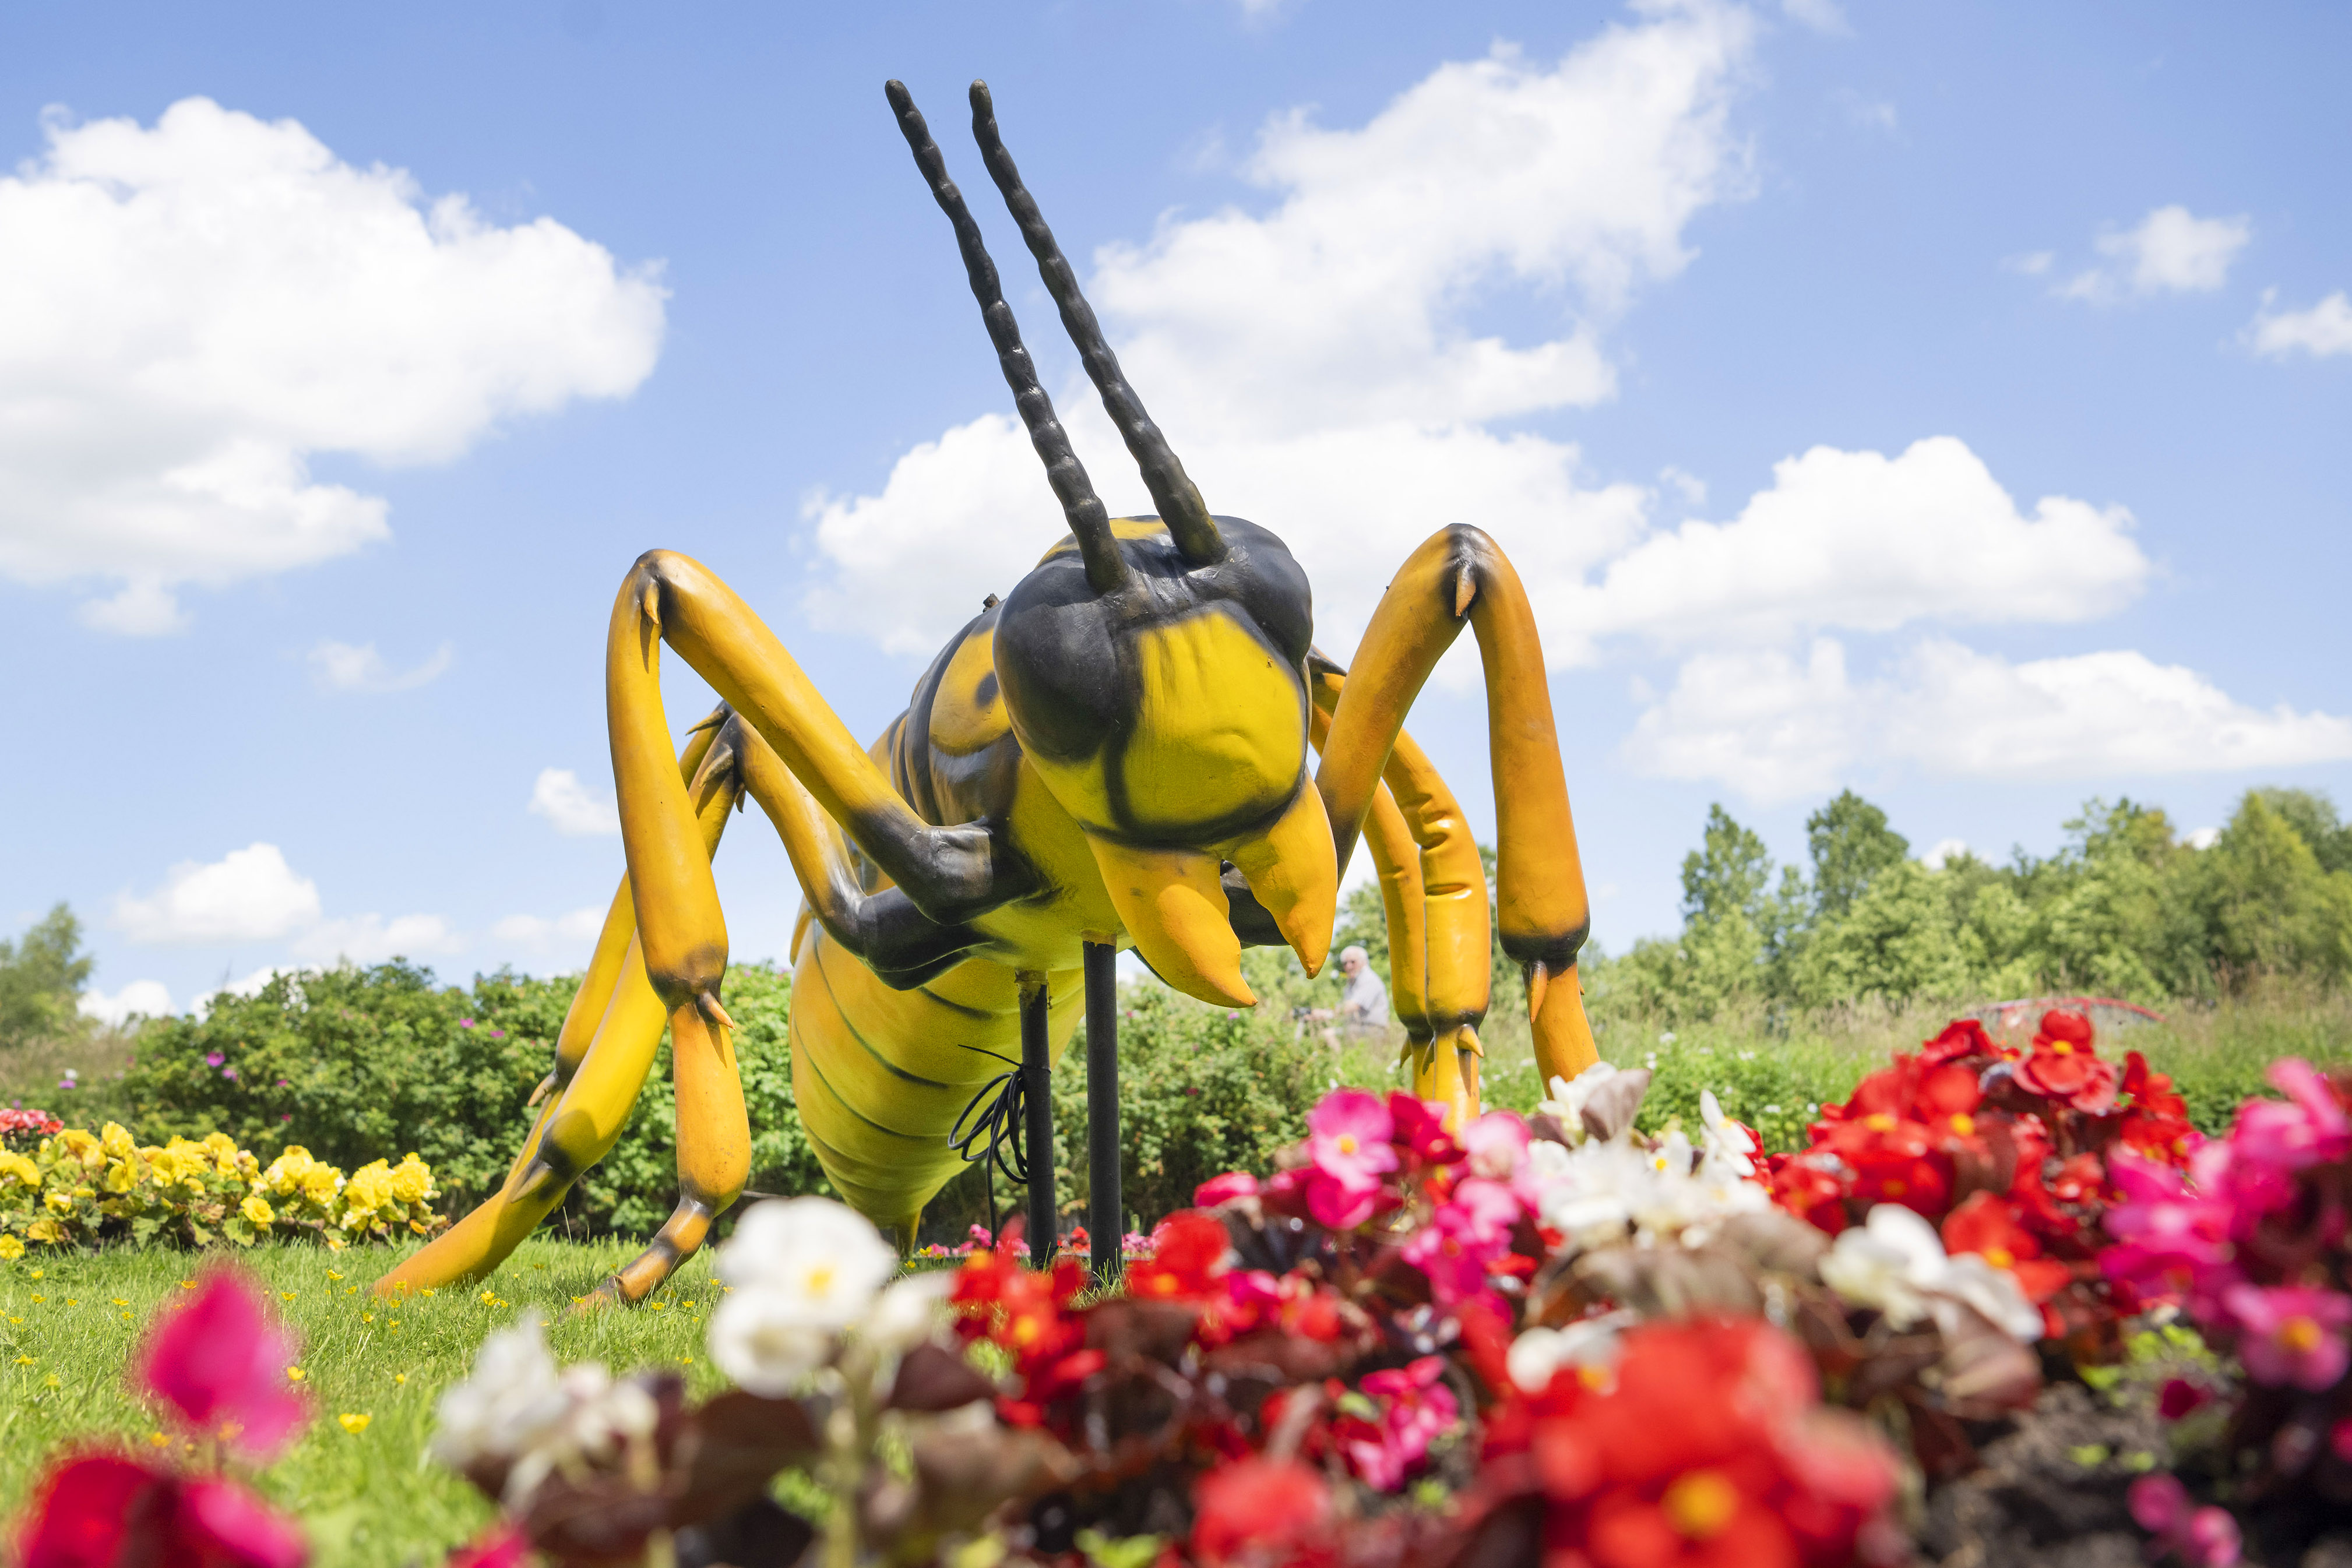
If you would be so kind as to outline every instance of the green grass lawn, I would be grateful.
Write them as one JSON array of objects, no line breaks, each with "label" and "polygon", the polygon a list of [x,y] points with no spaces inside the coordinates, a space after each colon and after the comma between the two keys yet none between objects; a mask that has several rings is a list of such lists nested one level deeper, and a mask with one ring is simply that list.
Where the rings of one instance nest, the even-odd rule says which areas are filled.
[{"label": "green grass lawn", "polygon": [[[677,1368],[698,1397],[726,1386],[704,1351],[704,1323],[717,1291],[707,1254],[695,1258],[646,1308],[573,1314],[572,1301],[635,1252],[635,1241],[574,1244],[546,1238],[527,1242],[485,1286],[449,1289],[389,1307],[365,1289],[407,1249],[378,1249],[334,1253],[304,1245],[268,1246],[236,1255],[301,1340],[300,1382],[316,1401],[316,1419],[278,1463],[251,1479],[278,1507],[304,1520],[319,1566],[432,1563],[489,1521],[493,1510],[467,1484],[424,1456],[440,1390],[464,1375],[483,1336],[530,1308],[544,1312],[558,1362],[601,1360],[619,1371],[643,1366]],[[67,1441],[89,1437],[134,1446],[143,1453],[166,1424],[129,1382],[136,1349],[157,1304],[177,1295],[205,1260],[184,1253],[122,1248],[88,1253],[35,1251],[0,1266],[0,1508],[13,1525],[47,1457]],[[364,1431],[347,1432],[339,1416],[367,1416]]]}]

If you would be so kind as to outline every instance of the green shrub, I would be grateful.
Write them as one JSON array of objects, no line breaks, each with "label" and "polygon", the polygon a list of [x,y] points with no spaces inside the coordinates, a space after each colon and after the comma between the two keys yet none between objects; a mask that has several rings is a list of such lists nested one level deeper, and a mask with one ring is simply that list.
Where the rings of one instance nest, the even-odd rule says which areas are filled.
[{"label": "green shrub", "polygon": [[[498,1188],[531,1124],[527,1098],[547,1072],[578,977],[540,979],[500,971],[466,988],[437,988],[430,970],[398,960],[385,965],[278,975],[254,997],[218,996],[209,1014],[150,1021],[121,1087],[131,1128],[146,1142],[220,1131],[268,1155],[290,1143],[348,1168],[415,1151],[435,1169],[448,1213],[459,1214]],[[771,967],[749,963],[730,969],[723,998],[740,1026],[736,1043],[753,1131],[754,1189],[776,1192],[815,1190],[819,1176],[791,1106],[785,1023],[791,981]],[[576,1229],[648,1232],[667,1215],[675,1200],[675,1111],[665,1042],[622,1137],[566,1202],[563,1218]]]}]

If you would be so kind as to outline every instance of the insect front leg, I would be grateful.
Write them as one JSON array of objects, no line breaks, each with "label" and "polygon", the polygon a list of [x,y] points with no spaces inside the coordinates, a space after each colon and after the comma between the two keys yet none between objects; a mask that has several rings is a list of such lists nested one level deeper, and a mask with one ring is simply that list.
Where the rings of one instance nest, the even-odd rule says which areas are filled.
[{"label": "insect front leg", "polygon": [[[581,1174],[603,1157],[622,1133],[662,1039],[669,1012],[647,977],[630,883],[625,879],[615,896],[592,963],[560,1036],[552,1092],[542,1083],[543,1105],[500,1190],[374,1285],[379,1296],[480,1278],[493,1271],[557,1206]],[[698,845],[706,859],[715,853],[739,789],[731,757],[713,745],[716,726],[703,726],[692,738],[679,765],[692,771],[688,791]],[[620,956],[608,964],[608,949],[616,946]]]},{"label": "insect front leg", "polygon": [[1404,715],[1436,664],[1466,623],[1475,630],[1483,657],[1497,825],[1496,914],[1504,952],[1523,967],[1537,1066],[1543,1081],[1573,1076],[1598,1060],[1576,973],[1575,957],[1590,927],[1589,909],[1538,633],[1525,591],[1502,551],[1480,529],[1458,526],[1441,530],[1418,548],[1392,580],[1366,632],[1333,710],[1318,776],[1343,871],[1393,753],[1408,755],[1399,744]]}]

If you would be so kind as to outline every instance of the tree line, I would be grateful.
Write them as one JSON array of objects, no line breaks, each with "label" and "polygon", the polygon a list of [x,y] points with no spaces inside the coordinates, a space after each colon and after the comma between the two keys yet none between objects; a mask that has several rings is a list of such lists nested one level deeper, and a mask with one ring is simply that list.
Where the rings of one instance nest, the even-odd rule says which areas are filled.
[{"label": "tree line", "polygon": [[2227,825],[2202,848],[2182,837],[2161,808],[2131,800],[2090,800],[2065,827],[2064,847],[2044,859],[2018,849],[2005,865],[1961,852],[1931,868],[1888,823],[1885,811],[1847,789],[1807,818],[1809,866],[1776,865],[1759,837],[1717,804],[1681,870],[1683,929],[1677,937],[1639,940],[1624,955],[1589,965],[1589,984],[1600,1004],[1675,1019],[1760,1005],[1819,1008],[1872,998],[1993,1000],[2063,991],[2144,1002],[2220,998],[2279,975],[2329,988],[2352,976],[2352,831],[2325,793],[2260,787],[2242,795]]}]

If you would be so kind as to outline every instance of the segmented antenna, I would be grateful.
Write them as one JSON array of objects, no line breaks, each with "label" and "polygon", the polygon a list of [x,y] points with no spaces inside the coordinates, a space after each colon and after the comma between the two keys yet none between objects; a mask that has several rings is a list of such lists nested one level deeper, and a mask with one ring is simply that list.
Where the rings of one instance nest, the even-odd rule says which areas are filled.
[{"label": "segmented antenna", "polygon": [[910,150],[936,200],[951,223],[972,290],[1016,406],[1081,551],[1089,585],[1098,593],[1108,593],[1128,581],[1128,569],[1108,524],[1108,516],[1039,380],[978,227],[960,191],[945,171],[943,158],[904,84],[895,79],[886,82],[886,92]]},{"label": "segmented antenna", "polygon": [[1181,557],[1194,566],[1223,559],[1227,549],[1197,489],[1126,379],[1076,278],[1002,141],[985,81],[974,80],[970,92],[974,131],[990,174],[1005,199],[1087,370],[1135,461]]}]

